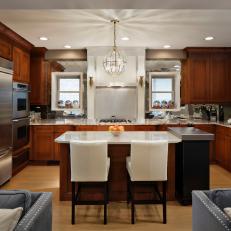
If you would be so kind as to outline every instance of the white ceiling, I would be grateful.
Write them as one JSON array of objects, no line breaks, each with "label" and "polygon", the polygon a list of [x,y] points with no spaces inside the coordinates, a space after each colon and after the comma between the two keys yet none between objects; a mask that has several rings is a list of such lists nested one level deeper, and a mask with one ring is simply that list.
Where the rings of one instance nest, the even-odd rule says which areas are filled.
[{"label": "white ceiling", "polygon": [[65,0],[6,0],[0,0],[0,9],[231,9],[231,0]]},{"label": "white ceiling", "polygon": [[[63,49],[64,44],[68,44],[75,48],[84,48],[94,46],[112,46],[112,35],[113,29],[110,20],[117,17],[120,21],[118,28],[118,45],[132,47],[161,48],[166,44],[170,44],[175,49],[181,49],[188,46],[231,46],[231,10],[136,10],[110,10],[99,10],[0,10],[0,20],[36,46],[44,46],[50,49]],[[204,37],[212,35],[216,38],[212,41],[204,41]],[[50,39],[47,41],[40,41],[39,36],[46,36]],[[120,41],[123,36],[129,37],[131,41]]]}]

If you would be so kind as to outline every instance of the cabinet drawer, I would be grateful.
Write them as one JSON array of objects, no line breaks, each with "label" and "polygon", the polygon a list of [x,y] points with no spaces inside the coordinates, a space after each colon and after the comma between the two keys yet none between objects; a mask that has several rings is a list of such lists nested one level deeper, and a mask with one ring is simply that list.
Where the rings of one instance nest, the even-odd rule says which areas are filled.
[{"label": "cabinet drawer", "polygon": [[13,174],[17,172],[23,168],[24,167],[25,167],[29,159],[29,149],[27,149],[23,150],[23,151],[16,154],[13,154],[13,159],[12,157],[13,165]]},{"label": "cabinet drawer", "polygon": [[61,133],[59,132],[63,132],[63,133],[67,131],[73,131],[74,129],[74,127],[70,125],[54,125],[54,132]]},{"label": "cabinet drawer", "polygon": [[51,132],[52,133],[54,129],[52,125],[34,125],[33,128],[35,132],[48,132],[46,133]]}]

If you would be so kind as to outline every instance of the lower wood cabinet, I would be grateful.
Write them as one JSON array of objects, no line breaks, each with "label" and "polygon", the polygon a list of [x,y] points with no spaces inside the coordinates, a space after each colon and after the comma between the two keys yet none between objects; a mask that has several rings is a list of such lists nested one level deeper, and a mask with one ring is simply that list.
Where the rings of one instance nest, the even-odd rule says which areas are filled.
[{"label": "lower wood cabinet", "polygon": [[[64,126],[54,126],[54,139],[58,137],[67,131],[72,131],[74,130],[74,126],[62,125]],[[60,149],[60,145],[57,143],[53,141],[54,148],[53,152],[54,150],[54,157],[53,155],[54,160],[59,161],[60,159],[60,154],[61,156]]]},{"label": "lower wood cabinet", "polygon": [[35,160],[53,160],[54,158],[54,147],[53,143],[54,141],[53,126],[33,126],[32,133],[32,154],[30,159]]},{"label": "lower wood cabinet", "polygon": [[[109,126],[107,125],[74,125],[76,126],[68,125],[35,125],[31,127],[31,145],[30,160],[35,161],[59,161],[61,153],[59,149],[60,145],[54,142],[55,138],[61,135],[67,131],[107,131]],[[231,129],[223,126],[206,124],[198,124],[194,126],[204,131],[215,134],[215,140],[210,142],[210,163],[216,162],[226,169],[231,171]],[[167,127],[182,126],[186,126],[188,125],[171,124],[167,125],[125,125],[125,131],[167,131]],[[23,157],[17,156],[18,160]]]},{"label": "lower wood cabinet", "polygon": [[216,131],[216,146],[215,150],[216,152],[215,156],[216,162],[224,168],[229,171],[231,171],[231,128],[229,128],[222,126],[217,126]]},{"label": "lower wood cabinet", "polygon": [[20,150],[17,150],[13,152],[12,161],[12,171],[13,175],[17,174],[20,171],[27,165],[29,161],[29,157],[30,149],[29,145],[28,145],[24,147],[19,149]]},{"label": "lower wood cabinet", "polygon": [[56,138],[65,132],[73,130],[73,126],[63,125],[65,126],[47,125],[36,125],[31,127],[31,133],[32,144],[31,142],[32,147],[32,151],[30,155],[30,160],[35,161],[58,161],[60,160],[59,156],[60,156],[59,146],[58,144],[54,142],[55,138]]}]

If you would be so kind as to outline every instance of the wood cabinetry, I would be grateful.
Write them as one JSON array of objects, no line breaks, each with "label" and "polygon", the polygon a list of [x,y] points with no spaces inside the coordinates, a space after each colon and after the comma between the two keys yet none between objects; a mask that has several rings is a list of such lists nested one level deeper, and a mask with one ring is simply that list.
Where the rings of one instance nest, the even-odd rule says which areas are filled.
[{"label": "wood cabinetry", "polygon": [[29,157],[30,149],[29,145],[27,145],[13,152],[12,159],[12,171],[13,175],[17,174],[20,171],[27,165],[29,161]]},{"label": "wood cabinetry", "polygon": [[29,83],[30,81],[30,54],[23,50],[17,47],[13,47],[13,57],[14,69],[13,80],[19,82]]},{"label": "wood cabinetry", "polygon": [[[78,131],[108,131],[110,126],[111,125],[77,125],[76,127],[75,125],[75,130]],[[152,125],[123,125],[125,131],[155,131],[157,127],[158,126]]]},{"label": "wood cabinetry", "polygon": [[[108,131],[108,125],[45,125],[35,125],[31,127],[31,145],[30,160],[39,161],[60,161],[60,145],[54,142],[54,139],[61,135],[67,131]],[[231,129],[223,126],[206,124],[196,124],[195,127],[207,132],[215,134],[215,140],[210,142],[210,163],[215,161],[223,167],[230,171],[231,171]],[[188,125],[170,124],[168,125],[126,125],[125,128],[126,131],[166,131],[167,127],[176,126],[186,126]]]},{"label": "wood cabinetry", "polygon": [[[61,125],[63,126],[59,125],[61,126],[54,126],[54,139],[58,137],[67,131],[72,131],[74,130],[74,126],[68,125]],[[54,160],[59,161],[60,159],[60,154],[61,156],[60,149],[60,145],[58,143],[54,142]]]},{"label": "wood cabinetry", "polygon": [[229,52],[225,49],[221,48],[204,48],[190,48],[186,49],[187,55],[187,60],[182,63],[182,72],[181,95],[181,99],[183,104],[192,103],[224,103],[231,102],[231,88],[229,83],[230,77],[229,75],[231,67],[227,63],[230,58]]},{"label": "wood cabinetry", "polygon": [[229,128],[221,126],[217,126],[216,131],[216,147],[215,152],[216,150],[215,158],[218,164],[220,165],[229,171],[231,171],[231,154],[230,156],[231,150],[231,128]]},{"label": "wood cabinetry", "polygon": [[182,87],[181,91],[182,99],[182,103],[198,103],[209,102],[209,62],[208,55],[201,52],[190,52],[189,51],[187,60],[183,63],[182,69]]},{"label": "wood cabinetry", "polygon": [[229,94],[228,90],[227,85],[229,85],[227,73],[228,73],[228,69],[229,67],[226,68],[226,62],[228,57],[226,52],[215,52],[210,55],[210,70],[209,72],[210,76],[209,80],[210,84],[210,99],[209,101],[213,103],[228,102],[229,100]]},{"label": "wood cabinetry", "polygon": [[48,50],[45,48],[41,48],[37,47],[32,49],[31,58],[31,75],[30,73],[31,79],[31,88],[30,101],[31,105],[50,105],[51,103],[51,73],[54,72],[60,72],[64,70],[64,69],[61,65],[56,62],[50,62],[45,60],[45,52]]},{"label": "wood cabinetry", "polygon": [[65,132],[74,130],[74,126],[64,125],[37,125],[31,127],[32,151],[30,156],[30,160],[41,161],[59,161],[60,159],[60,152],[59,145],[53,141],[56,138]]},{"label": "wood cabinetry", "polygon": [[12,45],[8,42],[1,38],[0,39],[0,57],[10,60],[12,60]]},{"label": "wood cabinetry", "polygon": [[54,153],[53,155],[54,147],[53,143],[54,141],[54,134],[53,126],[33,126],[32,133],[32,154],[30,157],[31,160],[53,160],[54,158]]},{"label": "wood cabinetry", "polygon": [[185,124],[169,124],[165,125],[158,125],[156,126],[156,130],[161,131],[168,131],[168,127],[187,127],[187,125]]}]

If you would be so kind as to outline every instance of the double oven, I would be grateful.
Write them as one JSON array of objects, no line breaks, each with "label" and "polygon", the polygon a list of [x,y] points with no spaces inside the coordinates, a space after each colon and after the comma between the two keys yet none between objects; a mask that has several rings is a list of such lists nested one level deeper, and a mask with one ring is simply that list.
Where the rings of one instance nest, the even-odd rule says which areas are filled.
[{"label": "double oven", "polygon": [[29,142],[29,88],[28,84],[13,82],[13,149],[15,150],[20,148],[28,144]]}]

